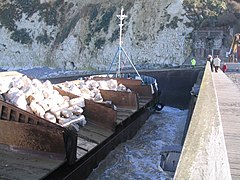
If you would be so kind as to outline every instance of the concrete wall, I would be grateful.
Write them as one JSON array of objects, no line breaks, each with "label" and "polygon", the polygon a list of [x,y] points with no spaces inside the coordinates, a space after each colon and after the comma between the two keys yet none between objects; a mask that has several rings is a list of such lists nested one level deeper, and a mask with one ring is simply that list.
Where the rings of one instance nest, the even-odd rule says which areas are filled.
[{"label": "concrete wall", "polygon": [[140,74],[142,74],[150,76],[156,78],[159,88],[161,91],[160,101],[161,101],[166,105],[183,109],[187,109],[189,106],[189,102],[191,97],[190,93],[191,89],[196,81],[199,73],[200,71],[204,71],[202,67],[198,67],[200,68],[190,69],[180,69],[182,68],[160,70],[156,71],[140,72]]},{"label": "concrete wall", "polygon": [[217,99],[214,85],[211,72],[210,71],[209,64],[207,64],[205,70],[200,90],[194,111],[191,120],[187,134],[177,168],[174,179],[178,180],[179,179],[211,179],[224,180],[231,179],[229,164],[226,149],[221,121]]}]

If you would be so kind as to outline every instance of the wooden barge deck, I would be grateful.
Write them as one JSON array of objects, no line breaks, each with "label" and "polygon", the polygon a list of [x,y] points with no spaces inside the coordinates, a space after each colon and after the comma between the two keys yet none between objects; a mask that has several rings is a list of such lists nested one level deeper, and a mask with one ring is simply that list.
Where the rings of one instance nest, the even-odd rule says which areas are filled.
[{"label": "wooden barge deck", "polygon": [[[119,79],[117,80],[134,91],[130,92],[125,92],[101,91],[104,100],[111,100],[113,104],[97,103],[90,100],[85,100],[84,114],[87,120],[87,124],[80,128],[79,132],[75,132],[40,118],[22,110],[6,102],[0,101],[0,127],[1,129],[0,144],[6,144],[10,147],[14,147],[29,151],[40,152],[40,158],[43,153],[45,157],[58,158],[53,166],[47,170],[48,172],[43,176],[39,175],[41,179],[85,179],[98,164],[112,150],[120,143],[125,141],[133,137],[137,131],[144,123],[151,114],[151,108],[156,102],[157,92],[151,84],[142,84],[141,80]],[[72,98],[77,96],[75,95],[58,89],[59,92]],[[16,130],[12,134],[12,129]],[[7,152],[5,147],[4,152]]]}]

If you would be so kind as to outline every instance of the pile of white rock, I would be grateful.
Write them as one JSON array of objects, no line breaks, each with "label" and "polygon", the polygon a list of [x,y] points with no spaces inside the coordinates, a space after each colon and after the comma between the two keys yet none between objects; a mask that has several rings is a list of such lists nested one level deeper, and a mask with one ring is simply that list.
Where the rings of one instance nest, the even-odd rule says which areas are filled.
[{"label": "pile of white rock", "polygon": [[0,81],[0,91],[1,99],[7,102],[9,102],[22,109],[54,123],[58,123],[63,126],[67,126],[73,123],[83,127],[86,123],[86,120],[83,114],[83,107],[85,106],[85,102],[83,97],[74,98],[70,99],[68,96],[64,96],[60,95],[58,91],[54,89],[52,83],[48,80],[42,83],[37,79],[31,79],[26,76],[22,76],[18,77],[13,77],[5,81]]},{"label": "pile of white rock", "polygon": [[58,87],[63,90],[79,96],[84,98],[85,99],[92,100],[96,102],[103,102],[103,100],[102,96],[100,92],[101,88],[103,90],[122,91],[125,91],[130,92],[132,91],[122,84],[118,84],[117,80],[112,79],[108,80],[103,80],[97,81],[90,79],[88,80],[78,80],[69,82],[67,81],[63,83],[59,84],[57,84]]}]

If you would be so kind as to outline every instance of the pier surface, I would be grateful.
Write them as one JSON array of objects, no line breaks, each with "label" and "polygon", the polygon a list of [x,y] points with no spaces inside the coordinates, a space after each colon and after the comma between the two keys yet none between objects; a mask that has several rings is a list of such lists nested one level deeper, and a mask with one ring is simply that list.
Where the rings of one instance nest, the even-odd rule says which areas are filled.
[{"label": "pier surface", "polygon": [[212,73],[216,91],[220,113],[221,118],[222,122],[224,136],[227,152],[230,168],[232,179],[240,179],[240,89],[221,71],[217,73]]}]

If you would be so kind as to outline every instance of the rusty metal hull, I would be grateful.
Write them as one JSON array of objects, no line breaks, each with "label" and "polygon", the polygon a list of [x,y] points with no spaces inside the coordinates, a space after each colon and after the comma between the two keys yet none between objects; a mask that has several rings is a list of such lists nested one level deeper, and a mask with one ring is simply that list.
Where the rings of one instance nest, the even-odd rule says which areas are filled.
[{"label": "rusty metal hull", "polygon": [[26,112],[16,107],[11,104],[4,102],[0,100],[0,143],[5,144],[11,146],[15,148],[20,148],[28,150],[53,153],[58,154],[65,158],[66,153],[64,143],[64,129],[41,118],[37,117],[32,114]]},{"label": "rusty metal hull", "polygon": [[[84,114],[88,123],[77,132],[71,129],[63,127],[59,124],[50,122],[44,119],[20,109],[11,104],[0,100],[0,143],[9,145],[18,148],[41,152],[60,154],[64,161],[58,168],[46,175],[43,179],[71,179],[77,177],[77,179],[85,179],[103,158],[120,143],[132,138],[140,127],[151,114],[150,108],[156,103],[158,94],[151,85],[144,84],[139,80],[134,80],[118,78],[119,82],[133,90],[132,92],[127,92],[107,91],[101,90],[102,95],[105,100],[110,100],[114,104],[102,103],[97,103],[90,100],[85,100]],[[61,95],[68,96],[74,98],[78,96],[55,87]],[[13,128],[16,133],[11,133]]]}]

